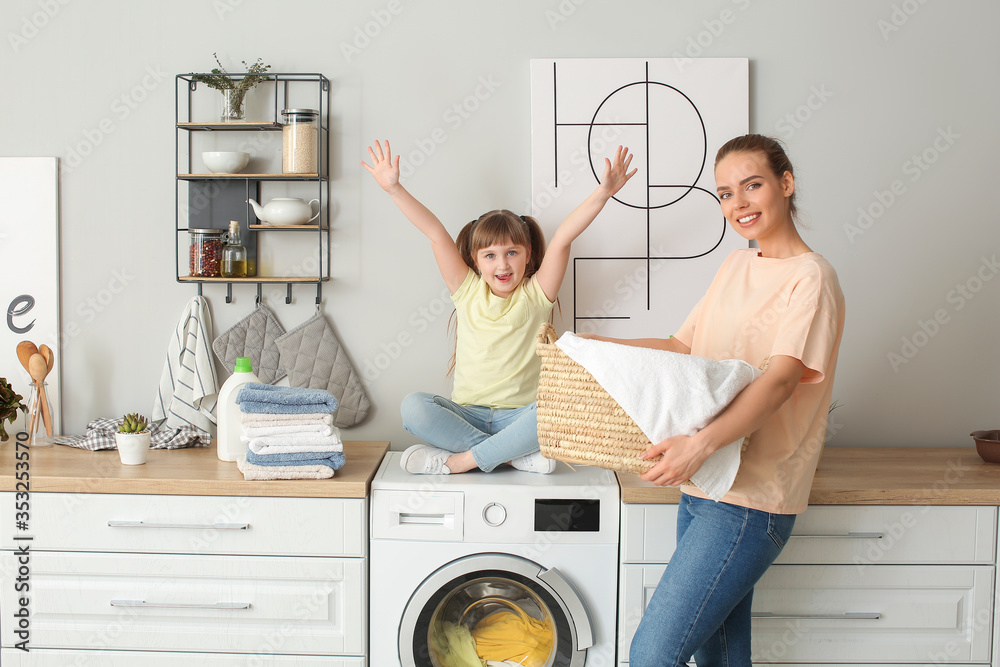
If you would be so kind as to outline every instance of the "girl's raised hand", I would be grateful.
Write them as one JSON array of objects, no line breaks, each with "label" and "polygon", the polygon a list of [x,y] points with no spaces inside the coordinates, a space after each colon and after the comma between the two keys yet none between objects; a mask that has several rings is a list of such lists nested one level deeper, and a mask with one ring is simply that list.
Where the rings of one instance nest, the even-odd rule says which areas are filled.
[{"label": "girl's raised hand", "polygon": [[378,140],[375,140],[374,149],[369,145],[368,152],[372,162],[372,167],[363,161],[360,162],[373,176],[378,184],[387,192],[397,185],[399,181],[399,156],[393,158],[388,140],[385,141],[385,148],[384,152]]},{"label": "girl's raised hand", "polygon": [[627,171],[634,155],[628,152],[628,148],[619,146],[616,152],[615,157],[613,162],[605,157],[605,165],[603,174],[601,178],[601,187],[605,189],[610,197],[618,192],[638,170]]}]

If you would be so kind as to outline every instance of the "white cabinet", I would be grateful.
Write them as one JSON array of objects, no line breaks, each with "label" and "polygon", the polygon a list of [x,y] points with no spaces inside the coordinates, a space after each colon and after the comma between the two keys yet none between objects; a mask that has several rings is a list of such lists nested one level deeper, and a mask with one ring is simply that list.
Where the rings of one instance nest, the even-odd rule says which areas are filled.
[{"label": "white cabinet", "polygon": [[[18,641],[11,624],[3,623],[0,632],[4,664],[31,665],[77,664],[130,665],[312,664],[306,656],[322,657],[323,664],[363,667],[367,650],[367,499],[150,496],[45,493],[32,495],[32,529],[30,564],[30,654],[12,649]],[[7,533],[0,538],[0,570],[5,576],[18,570],[16,545]],[[1,618],[13,618],[18,602],[6,587],[0,594]],[[13,494],[0,497],[0,525],[12,525]]]},{"label": "white cabinet", "polygon": [[245,655],[200,653],[87,650],[33,650],[29,653],[3,648],[0,652],[0,662],[6,667],[76,667],[81,664],[90,667],[174,667],[181,665],[185,667],[307,667],[311,666],[336,667],[365,667],[365,659],[361,657],[321,657],[266,655],[249,657]]},{"label": "white cabinet", "polygon": [[[949,663],[989,665],[993,657],[995,567],[997,547],[997,507],[813,506],[798,518],[792,536],[782,553],[755,588],[753,611],[753,663],[789,665],[811,663],[870,664],[901,663],[915,665]],[[676,504],[623,504],[618,662],[626,664],[632,636],[675,547]]]}]

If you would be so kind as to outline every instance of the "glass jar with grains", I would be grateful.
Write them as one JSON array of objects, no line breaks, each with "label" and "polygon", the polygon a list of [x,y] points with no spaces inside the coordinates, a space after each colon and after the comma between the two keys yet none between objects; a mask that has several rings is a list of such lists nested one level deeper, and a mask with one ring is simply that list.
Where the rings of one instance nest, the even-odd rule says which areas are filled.
[{"label": "glass jar with grains", "polygon": [[319,112],[314,109],[285,109],[281,111],[283,128],[282,133],[282,172],[286,174],[313,174],[318,173],[318,145],[319,125],[318,120]]},{"label": "glass jar with grains", "polygon": [[223,245],[223,237],[224,231],[220,229],[207,229],[189,228],[190,237],[189,260],[189,272],[191,277],[220,277],[220,263]]}]

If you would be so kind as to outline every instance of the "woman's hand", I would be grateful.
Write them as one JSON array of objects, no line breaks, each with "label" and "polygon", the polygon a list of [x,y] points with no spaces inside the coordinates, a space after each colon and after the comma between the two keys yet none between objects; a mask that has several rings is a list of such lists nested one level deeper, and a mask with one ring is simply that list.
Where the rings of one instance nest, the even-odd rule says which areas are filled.
[{"label": "woman's hand", "polygon": [[648,471],[640,476],[642,480],[651,482],[658,486],[678,486],[682,483],[689,480],[701,466],[711,453],[700,442],[696,436],[682,436],[668,438],[659,443],[652,446],[642,454],[642,458],[649,459],[662,454],[662,458]]},{"label": "woman's hand", "polygon": [[372,174],[376,181],[385,191],[390,193],[399,184],[399,155],[393,160],[388,140],[385,141],[385,149],[384,153],[378,140],[375,140],[375,149],[369,147],[368,152],[372,162],[372,167],[363,161],[360,163]]},{"label": "woman's hand", "polygon": [[629,173],[628,168],[634,155],[628,152],[628,148],[619,146],[616,152],[615,157],[613,162],[605,157],[605,165],[601,180],[601,187],[605,192],[609,198],[618,192],[637,171],[635,168]]}]

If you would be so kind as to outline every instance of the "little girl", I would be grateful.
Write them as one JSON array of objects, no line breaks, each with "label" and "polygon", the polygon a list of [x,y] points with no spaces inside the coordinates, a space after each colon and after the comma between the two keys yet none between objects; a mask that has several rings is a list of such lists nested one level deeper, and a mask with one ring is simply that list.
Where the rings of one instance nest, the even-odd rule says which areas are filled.
[{"label": "little girl", "polygon": [[416,444],[405,451],[400,462],[406,471],[416,474],[455,474],[478,468],[488,472],[503,463],[532,472],[551,473],[556,464],[539,453],[535,404],[540,363],[534,351],[538,325],[548,320],[567,268],[571,244],[591,223],[609,200],[638,170],[627,171],[633,155],[619,145],[613,161],[606,159],[601,182],[592,194],[565,219],[555,233],[546,253],[543,233],[534,219],[504,210],[491,211],[464,226],[455,242],[438,218],[399,184],[399,155],[394,160],[387,140],[384,149],[378,141],[367,150],[373,165],[361,162],[414,226],[429,238],[437,264],[457,310],[457,333],[452,399],[420,392],[405,396],[401,408],[404,428],[428,444]]}]

